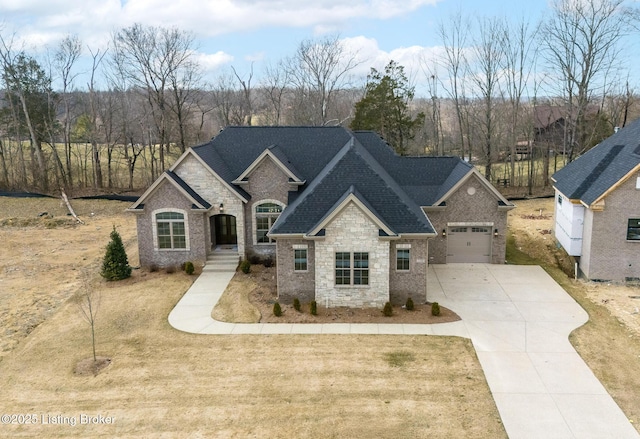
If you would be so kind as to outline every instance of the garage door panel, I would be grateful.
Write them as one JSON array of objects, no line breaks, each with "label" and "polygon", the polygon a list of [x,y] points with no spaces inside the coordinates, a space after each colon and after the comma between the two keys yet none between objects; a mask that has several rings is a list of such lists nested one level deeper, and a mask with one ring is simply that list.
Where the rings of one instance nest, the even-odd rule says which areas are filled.
[{"label": "garage door panel", "polygon": [[491,263],[491,228],[486,226],[467,226],[465,227],[450,227],[447,234],[447,263]]}]

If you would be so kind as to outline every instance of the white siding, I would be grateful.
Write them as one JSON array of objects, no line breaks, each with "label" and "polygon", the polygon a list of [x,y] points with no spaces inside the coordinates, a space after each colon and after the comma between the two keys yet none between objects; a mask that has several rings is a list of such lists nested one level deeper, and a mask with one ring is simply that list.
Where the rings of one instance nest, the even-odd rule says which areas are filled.
[{"label": "white siding", "polygon": [[582,252],[583,236],[583,231],[585,208],[582,204],[574,204],[565,196],[556,190],[555,195],[555,237],[569,255],[576,256],[581,256]]}]

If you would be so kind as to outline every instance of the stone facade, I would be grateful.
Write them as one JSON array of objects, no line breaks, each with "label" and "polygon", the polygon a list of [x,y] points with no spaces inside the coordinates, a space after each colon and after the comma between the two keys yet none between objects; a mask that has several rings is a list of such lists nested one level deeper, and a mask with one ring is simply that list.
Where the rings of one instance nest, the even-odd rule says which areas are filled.
[{"label": "stone facade", "polygon": [[[427,301],[427,265],[429,247],[427,239],[403,239],[390,242],[389,264],[390,268],[389,278],[390,292],[390,301],[395,305],[404,305],[410,296],[415,304],[421,304]],[[409,249],[410,262],[409,271],[397,270],[397,250],[400,248]]]},{"label": "stone facade", "polygon": [[[242,200],[234,193],[218,178],[202,165],[202,163],[192,155],[188,154],[173,171],[201,196],[213,206],[208,216],[212,216],[219,213],[219,204],[223,204],[225,214],[236,216],[236,224],[238,240],[237,244],[238,252],[241,256],[245,254],[245,230],[244,226],[245,222],[244,204]],[[208,217],[204,241],[210,250],[213,243],[215,235],[211,229]]]},{"label": "stone facade", "polygon": [[[137,214],[137,229],[140,263],[144,267],[176,267],[187,261],[202,265],[206,259],[207,252],[206,245],[206,222],[205,213],[191,210],[191,202],[175,187],[170,182],[166,181],[160,184],[153,193],[145,201],[144,210]],[[154,214],[160,210],[165,211],[174,210],[184,214],[187,231],[187,249],[158,249],[154,229],[155,231]]]},{"label": "stone facade", "polygon": [[499,209],[497,197],[476,176],[472,176],[447,199],[445,208],[437,210],[427,210],[426,213],[439,235],[430,241],[429,248],[429,263],[444,264],[447,260],[447,238],[442,236],[441,231],[447,229],[449,223],[491,223],[493,229],[498,229],[498,237],[492,237],[491,263],[498,264],[503,264],[505,259],[507,228],[507,211]]},{"label": "stone facade", "polygon": [[[279,238],[277,248],[277,278],[278,300],[283,303],[291,303],[296,296],[303,303],[308,303],[315,300],[315,245],[314,241],[299,239],[287,239]],[[306,247],[307,251],[307,271],[298,271],[294,270],[294,251],[296,247],[299,248]]]},{"label": "stone facade", "polygon": [[583,228],[584,234],[582,249],[582,254],[579,260],[580,270],[585,277],[592,280],[604,280],[617,282],[636,281],[640,276],[640,241],[630,241],[626,240],[628,220],[632,218],[640,218],[640,190],[635,188],[637,175],[630,178],[606,197],[604,210],[600,211],[586,209]]},{"label": "stone facade", "polygon": [[276,243],[270,244],[257,243],[256,233],[255,206],[262,203],[269,202],[281,205],[284,209],[288,202],[288,191],[298,189],[288,182],[288,177],[276,163],[268,157],[265,157],[248,176],[248,182],[242,186],[251,196],[251,200],[245,205],[244,220],[246,251],[247,256],[255,255],[264,256],[275,256],[276,250]]},{"label": "stone facade", "polygon": [[[361,209],[351,202],[325,227],[325,238],[315,242],[315,271],[316,301],[323,306],[336,307],[340,306],[355,307],[373,307],[382,308],[389,299],[389,241],[384,241],[379,238],[379,228]],[[369,285],[357,286],[349,286],[335,285],[335,252],[368,252],[369,264]]]}]

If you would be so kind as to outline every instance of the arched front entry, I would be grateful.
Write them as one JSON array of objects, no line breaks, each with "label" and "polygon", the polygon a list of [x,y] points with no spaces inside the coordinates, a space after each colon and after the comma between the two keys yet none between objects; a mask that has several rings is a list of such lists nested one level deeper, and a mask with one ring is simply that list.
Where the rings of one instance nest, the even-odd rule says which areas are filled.
[{"label": "arched front entry", "polygon": [[221,214],[210,217],[210,222],[212,242],[213,248],[225,246],[237,246],[237,240],[236,217],[232,215],[224,214]]}]

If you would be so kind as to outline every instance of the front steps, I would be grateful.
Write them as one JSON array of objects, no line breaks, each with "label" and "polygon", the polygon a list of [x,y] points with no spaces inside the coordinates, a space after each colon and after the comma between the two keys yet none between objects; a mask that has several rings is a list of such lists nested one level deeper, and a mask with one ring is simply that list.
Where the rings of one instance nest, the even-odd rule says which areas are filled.
[{"label": "front steps", "polygon": [[229,251],[215,251],[208,255],[206,264],[203,268],[203,272],[235,272],[239,263],[239,255],[237,252]]}]

